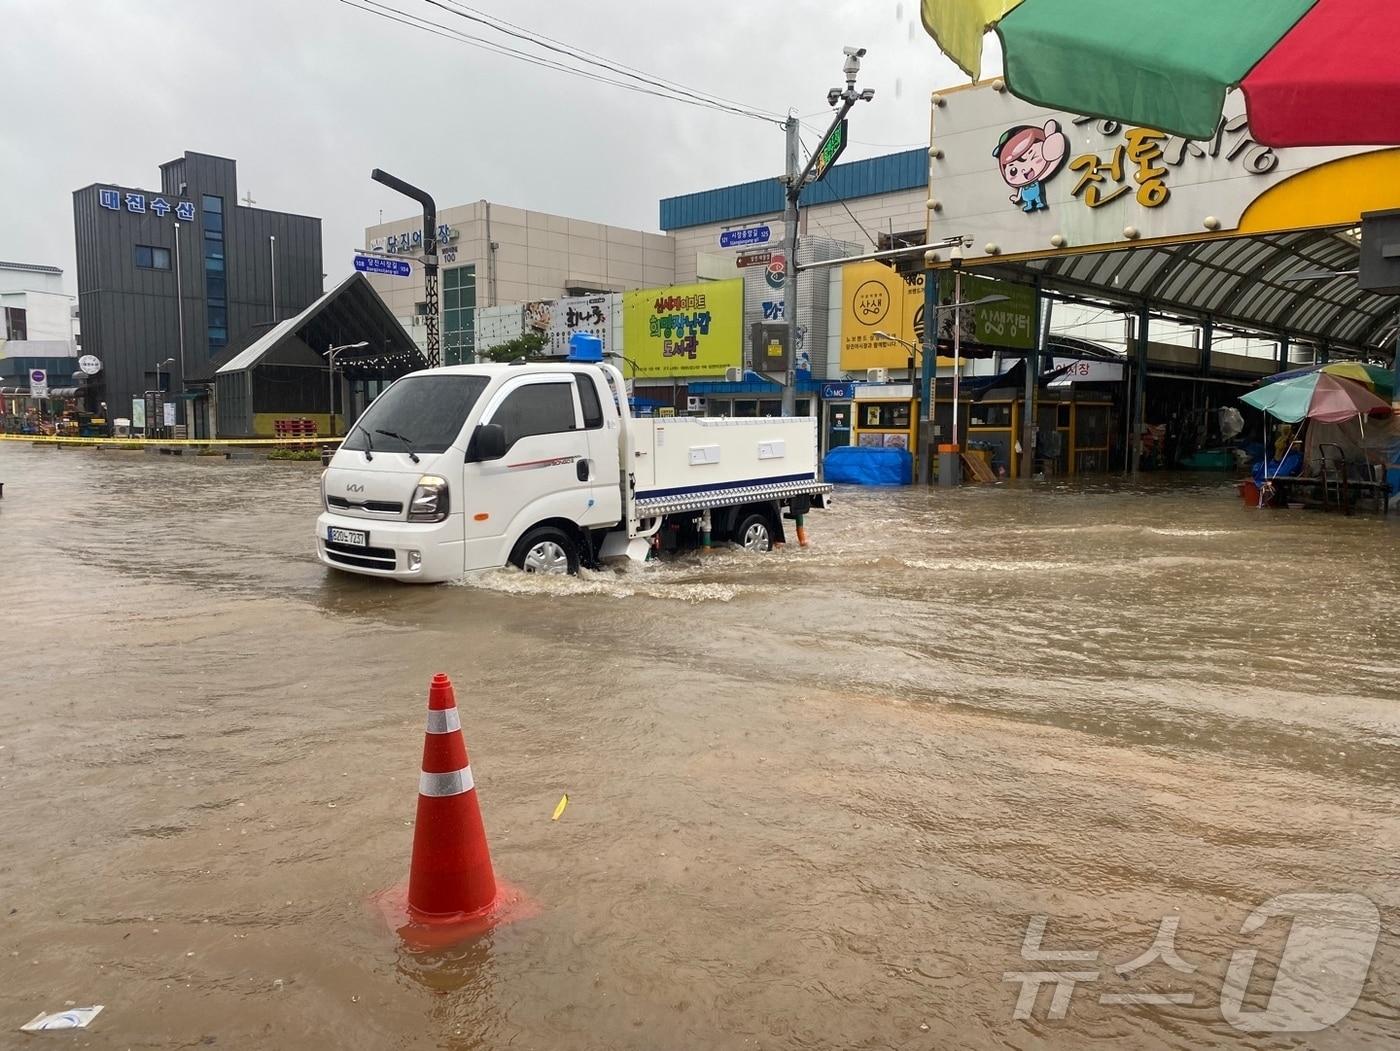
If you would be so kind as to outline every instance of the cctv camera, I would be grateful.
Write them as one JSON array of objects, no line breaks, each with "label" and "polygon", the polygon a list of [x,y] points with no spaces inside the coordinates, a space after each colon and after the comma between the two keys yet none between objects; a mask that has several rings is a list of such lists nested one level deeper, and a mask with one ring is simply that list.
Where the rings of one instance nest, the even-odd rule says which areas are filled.
[{"label": "cctv camera", "polygon": [[952,247],[950,254],[951,259],[958,261],[964,260],[964,252],[962,244],[960,243]]},{"label": "cctv camera", "polygon": [[860,95],[861,100],[869,102],[872,101],[875,96],[875,89],[867,88],[862,91]]},{"label": "cctv camera", "polygon": [[849,57],[862,58],[867,54],[867,49],[863,47],[855,48],[847,46],[843,48],[843,53]]},{"label": "cctv camera", "polygon": [[829,106],[835,107],[839,102],[841,98],[841,90],[834,88],[828,91],[827,98]]}]

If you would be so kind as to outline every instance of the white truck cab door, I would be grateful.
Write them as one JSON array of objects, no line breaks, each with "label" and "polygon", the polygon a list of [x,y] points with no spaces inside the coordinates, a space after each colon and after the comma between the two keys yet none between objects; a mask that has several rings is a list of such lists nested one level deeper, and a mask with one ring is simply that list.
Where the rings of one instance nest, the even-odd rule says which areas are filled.
[{"label": "white truck cab door", "polygon": [[570,373],[537,373],[510,380],[495,392],[479,420],[483,424],[499,424],[505,432],[506,453],[501,459],[464,464],[463,489],[467,570],[503,565],[510,553],[503,545],[515,542],[524,531],[547,518],[561,518],[580,523],[586,520],[592,488],[585,463],[591,459],[590,441],[583,427],[576,386]]},{"label": "white truck cab door", "polygon": [[589,526],[613,526],[622,519],[622,494],[620,476],[620,422],[616,412],[606,412],[604,399],[612,397],[601,375],[578,373],[574,377],[580,402],[581,416],[589,445],[588,478],[591,488],[591,501],[586,518],[580,523]]}]

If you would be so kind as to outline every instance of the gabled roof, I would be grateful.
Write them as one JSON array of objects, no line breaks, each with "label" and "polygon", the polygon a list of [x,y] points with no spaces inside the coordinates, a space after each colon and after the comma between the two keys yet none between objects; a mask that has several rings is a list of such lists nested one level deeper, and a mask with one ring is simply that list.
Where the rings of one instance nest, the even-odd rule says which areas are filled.
[{"label": "gabled roof", "polygon": [[416,344],[362,273],[355,272],[295,316],[280,322],[242,348],[229,351],[210,362],[209,374],[218,375],[244,371],[252,368],[288,341],[297,339],[322,355],[331,346],[367,341],[373,351],[382,350],[392,354],[419,354]]}]

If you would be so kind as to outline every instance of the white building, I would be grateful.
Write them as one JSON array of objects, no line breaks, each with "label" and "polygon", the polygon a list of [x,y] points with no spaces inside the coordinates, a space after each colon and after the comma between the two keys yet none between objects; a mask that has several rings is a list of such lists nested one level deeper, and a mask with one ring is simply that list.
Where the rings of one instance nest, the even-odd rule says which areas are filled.
[{"label": "white building", "polygon": [[78,353],[76,298],[62,291],[62,268],[38,264],[0,262],[0,385],[8,388],[27,387],[29,369],[46,369],[51,375],[50,385],[55,388],[70,387]]}]

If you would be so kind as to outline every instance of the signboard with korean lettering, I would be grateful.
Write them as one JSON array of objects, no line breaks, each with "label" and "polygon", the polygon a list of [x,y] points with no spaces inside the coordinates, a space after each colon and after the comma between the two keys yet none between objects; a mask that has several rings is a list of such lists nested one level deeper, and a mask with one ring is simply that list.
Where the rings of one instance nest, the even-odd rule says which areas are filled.
[{"label": "signboard with korean lettering", "polygon": [[360,272],[405,277],[410,276],[412,272],[410,264],[406,260],[388,259],[357,254],[354,258],[354,269]]},{"label": "signboard with korean lettering", "polygon": [[991,85],[943,94],[936,109],[929,197],[939,205],[930,215],[929,240],[966,235],[974,240],[967,254],[968,263],[1012,256],[1041,255],[1096,246],[1122,246],[1142,241],[1233,232],[1263,233],[1336,223],[1326,192],[1302,196],[1303,208],[1264,205],[1271,192],[1294,176],[1373,149],[1366,147],[1271,149],[1252,138],[1239,92],[1228,95],[1217,134],[1209,141],[1192,141],[1115,121],[1041,109]]},{"label": "signboard with korean lettering", "polygon": [[625,354],[629,360],[624,369],[626,376],[655,377],[695,377],[721,375],[729,368],[740,366],[743,349],[744,281],[739,279],[626,292],[623,297]]},{"label": "signboard with korean lettering", "polygon": [[606,293],[589,296],[567,297],[551,301],[542,301],[525,304],[524,315],[526,330],[544,336],[546,342],[541,355],[565,357],[569,354],[569,341],[575,333],[585,333],[595,336],[602,342],[604,354],[610,353],[615,348],[614,321],[614,295]]},{"label": "signboard with korean lettering", "polygon": [[[949,351],[953,340],[955,317],[962,328],[961,342],[968,347],[1029,350],[1035,347],[1035,293],[1031,286],[995,280],[964,273],[961,284],[961,302],[969,303],[995,296],[1006,297],[1001,301],[966,307],[960,310],[940,309],[938,316],[938,336],[941,350]],[[951,307],[954,302],[954,281],[945,276],[940,289],[940,307]]]},{"label": "signboard with korean lettering", "polygon": [[195,218],[195,208],[194,203],[165,195],[138,190],[127,190],[109,187],[98,187],[98,206],[105,210],[138,214],[152,214],[159,218],[170,216],[181,222],[193,222]]},{"label": "signboard with korean lettering", "polygon": [[719,244],[722,249],[756,246],[767,244],[771,238],[771,227],[766,224],[722,231],[719,236]]}]

